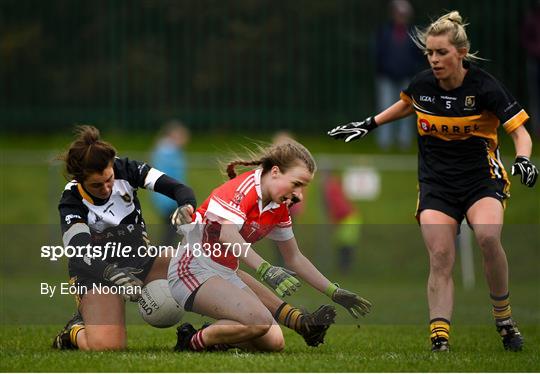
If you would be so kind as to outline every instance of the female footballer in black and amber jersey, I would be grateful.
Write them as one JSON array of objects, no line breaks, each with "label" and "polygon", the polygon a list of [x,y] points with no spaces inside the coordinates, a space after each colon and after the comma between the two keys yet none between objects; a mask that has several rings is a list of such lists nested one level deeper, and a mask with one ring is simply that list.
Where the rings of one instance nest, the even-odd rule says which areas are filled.
[{"label": "female footballer in black and amber jersey", "polygon": [[419,196],[416,214],[430,258],[430,272],[428,280],[428,296],[432,351],[447,351],[451,316],[453,307],[453,288],[452,271],[455,259],[455,239],[459,224],[465,217],[472,227],[483,256],[485,273],[493,305],[493,316],[506,350],[521,350],[524,341],[511,316],[508,287],[508,263],[500,241],[505,199],[509,196],[510,183],[499,156],[497,130],[500,124],[513,140],[517,152],[512,174],[520,174],[522,183],[530,187],[535,184],[538,174],[536,167],[529,160],[532,148],[531,138],[523,125],[530,118],[503,85],[488,73],[469,62],[478,58],[469,52],[470,46],[461,17],[456,10],[439,18],[424,31],[418,30],[413,38],[418,46],[424,50],[431,68],[417,75],[400,96],[400,100],[382,112],[361,122],[354,122],[334,128],[327,133],[334,138],[344,138],[346,142],[363,137],[378,126],[415,113],[417,114]]},{"label": "female footballer in black and amber jersey", "polygon": [[[117,158],[115,149],[108,143],[100,140],[99,131],[93,126],[79,126],[77,130],[77,137],[63,157],[67,172],[73,179],[64,189],[59,205],[64,246],[84,247],[90,245],[94,248],[109,249],[98,256],[85,252],[83,257],[70,257],[69,262],[70,282],[80,291],[77,296],[78,312],[53,341],[53,348],[64,349],[79,348],[85,350],[100,350],[123,349],[126,345],[125,313],[124,298],[135,302],[140,296],[141,287],[152,280],[165,278],[171,256],[146,256],[143,250],[148,243],[146,228],[137,194],[137,188],[144,188],[159,192],[176,201],[179,207],[174,215],[177,225],[190,222],[196,204],[194,195],[191,189],[146,164],[124,158]],[[96,290],[104,286],[120,292],[100,292]],[[131,248],[128,252],[114,252],[113,247]]]}]

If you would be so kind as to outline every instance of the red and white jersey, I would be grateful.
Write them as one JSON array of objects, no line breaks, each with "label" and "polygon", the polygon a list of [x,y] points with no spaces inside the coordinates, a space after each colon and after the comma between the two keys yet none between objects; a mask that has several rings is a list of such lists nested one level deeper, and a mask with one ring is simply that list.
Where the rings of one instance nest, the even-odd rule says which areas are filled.
[{"label": "red and white jersey", "polygon": [[[261,180],[262,169],[256,169],[242,174],[213,190],[211,194],[196,211],[194,221],[205,225],[202,238],[203,244],[208,243],[213,246],[218,243],[222,223],[226,220],[232,222],[238,226],[241,235],[247,243],[253,243],[265,237],[274,240],[281,241],[288,240],[294,237],[291,219],[288,208],[284,203],[271,202],[263,208],[262,203]],[[236,271],[239,263],[238,258],[229,252],[226,256],[222,255],[218,257],[211,256],[211,260]]]}]

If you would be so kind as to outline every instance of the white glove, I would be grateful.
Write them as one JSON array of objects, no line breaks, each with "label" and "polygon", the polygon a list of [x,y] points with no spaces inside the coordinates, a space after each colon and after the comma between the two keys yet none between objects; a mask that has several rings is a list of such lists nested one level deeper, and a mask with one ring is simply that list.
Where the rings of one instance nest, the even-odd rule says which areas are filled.
[{"label": "white glove", "polygon": [[189,204],[185,204],[177,208],[172,214],[170,218],[171,223],[175,228],[177,233],[183,235],[181,228],[181,226],[192,223],[192,216],[194,212],[194,208]]},{"label": "white glove", "polygon": [[369,117],[364,120],[360,122],[353,122],[338,126],[327,132],[328,135],[335,139],[345,139],[345,142],[348,142],[365,137],[369,132],[378,127],[373,117]]}]

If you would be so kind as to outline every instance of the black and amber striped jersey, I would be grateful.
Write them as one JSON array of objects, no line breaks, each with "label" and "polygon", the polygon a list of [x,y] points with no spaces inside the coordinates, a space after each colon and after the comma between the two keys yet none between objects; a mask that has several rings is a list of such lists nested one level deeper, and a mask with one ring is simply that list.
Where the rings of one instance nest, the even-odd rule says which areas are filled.
[{"label": "black and amber striped jersey", "polygon": [[[178,205],[189,204],[196,206],[193,190],[146,164],[125,158],[116,158],[113,165],[114,181],[111,194],[108,199],[104,200],[92,196],[84,189],[82,184],[75,180],[67,183],[58,206],[64,246],[103,246],[107,243],[120,243],[136,248],[140,246],[146,246],[148,242],[146,227],[137,193],[138,188],[150,189],[163,194],[176,201]],[[83,272],[101,275],[106,263],[91,258],[83,258],[75,264],[70,259],[70,266],[75,265],[81,268]],[[111,261],[119,260],[112,255]]]},{"label": "black and amber striped jersey", "polygon": [[509,187],[509,181],[500,158],[498,144],[497,130],[501,123],[507,134],[525,123],[529,117],[520,105],[500,82],[488,73],[473,64],[463,64],[468,70],[460,87],[447,91],[441,88],[431,70],[425,70],[412,79],[411,83],[400,95],[401,99],[413,106],[417,116],[418,143],[419,147],[418,165],[419,182],[434,184],[457,191],[470,188],[481,180],[488,178],[504,180]]}]

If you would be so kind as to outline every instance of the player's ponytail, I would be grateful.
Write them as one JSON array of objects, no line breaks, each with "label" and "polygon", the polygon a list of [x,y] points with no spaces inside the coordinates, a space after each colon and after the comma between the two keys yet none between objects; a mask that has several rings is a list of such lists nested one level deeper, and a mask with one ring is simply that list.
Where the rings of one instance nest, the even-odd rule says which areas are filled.
[{"label": "player's ponytail", "polygon": [[231,161],[227,166],[226,169],[227,176],[231,179],[235,178],[237,175],[235,169],[236,165],[247,166],[256,166],[261,164],[262,160],[245,161],[241,160]]},{"label": "player's ponytail", "polygon": [[459,12],[457,11],[452,11],[443,15],[429,25],[426,29],[422,30],[416,27],[414,33],[411,37],[414,43],[422,50],[426,50],[426,40],[428,36],[448,35],[451,44],[455,46],[458,49],[466,48],[467,53],[464,59],[468,61],[477,60],[485,60],[477,56],[478,52],[470,53],[470,43],[465,28],[468,24],[464,22]]},{"label": "player's ponytail", "polygon": [[268,147],[257,146],[258,152],[248,150],[251,160],[237,159],[228,163],[225,170],[230,180],[237,176],[235,167],[239,165],[244,166],[261,166],[263,170],[263,174],[270,170],[274,166],[278,166],[284,174],[290,168],[299,164],[304,165],[312,175],[316,170],[316,164],[314,159],[309,150],[299,143],[291,139],[281,143],[272,145]]},{"label": "player's ponytail", "polygon": [[79,182],[83,182],[88,175],[96,172],[101,173],[112,163],[116,154],[115,148],[110,144],[100,139],[100,133],[98,129],[92,126],[84,125],[75,127],[75,139],[66,152],[59,157],[65,164],[65,170],[68,178],[77,180]]}]

